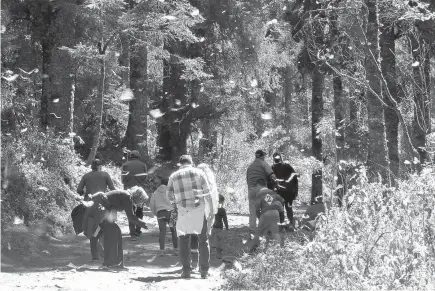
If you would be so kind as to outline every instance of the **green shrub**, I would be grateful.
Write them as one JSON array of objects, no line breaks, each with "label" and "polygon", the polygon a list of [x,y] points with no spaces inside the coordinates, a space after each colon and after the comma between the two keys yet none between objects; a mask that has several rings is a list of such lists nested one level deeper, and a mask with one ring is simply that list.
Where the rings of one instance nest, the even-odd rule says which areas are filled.
[{"label": "green shrub", "polygon": [[[19,139],[3,138],[2,145],[2,159],[6,170],[2,193],[1,213],[2,223],[2,248],[8,248],[11,244],[16,247],[22,247],[18,242],[23,229],[28,229],[33,236],[37,237],[45,233],[55,234],[72,231],[72,224],[70,220],[70,212],[75,203],[73,193],[77,185],[77,179],[87,170],[72,149],[72,140],[58,137],[51,132],[43,133],[36,130],[28,130]],[[14,225],[17,219],[22,219],[24,225]],[[65,179],[71,182],[67,184]]]},{"label": "green shrub", "polygon": [[409,180],[400,182],[397,189],[378,184],[371,184],[366,181],[364,168],[360,171],[358,183],[345,198],[345,207],[328,209],[326,214],[317,218],[317,229],[313,240],[304,244],[289,241],[282,250],[271,249],[245,261],[245,271],[239,272],[233,270],[227,272],[225,289],[336,289],[340,290],[357,289],[398,289],[409,288],[416,289],[429,288],[434,280],[435,260],[434,243],[435,219],[431,212],[434,207],[435,181],[432,169],[426,168],[420,176],[412,176]]}]

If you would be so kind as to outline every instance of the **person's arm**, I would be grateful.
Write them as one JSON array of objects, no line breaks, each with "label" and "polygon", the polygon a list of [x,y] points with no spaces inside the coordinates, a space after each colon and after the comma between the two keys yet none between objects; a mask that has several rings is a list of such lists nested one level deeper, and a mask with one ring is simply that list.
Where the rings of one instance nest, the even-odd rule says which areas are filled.
[{"label": "person's arm", "polygon": [[152,195],[150,201],[150,206],[151,210],[154,215],[157,215],[156,210],[155,199],[156,201],[155,196],[157,195],[157,191],[155,191]]},{"label": "person's arm", "polygon": [[226,211],[225,209],[221,209],[223,210],[222,212],[223,220],[226,230],[228,230],[229,226],[228,228],[228,223]]},{"label": "person's arm", "polygon": [[168,198],[173,204],[177,204],[177,197],[175,196],[173,183],[173,178],[174,177],[170,176],[168,181],[168,185],[166,193]]},{"label": "person's arm", "polygon": [[123,207],[129,222],[133,223],[134,224],[143,228],[146,228],[146,223],[134,215],[133,210],[133,204],[131,199],[129,196],[125,196],[125,203],[123,203]]},{"label": "person's arm", "polygon": [[126,182],[126,178],[128,174],[127,170],[126,172],[127,165],[124,163],[123,165],[122,163],[121,170],[121,180],[122,184],[125,184]]},{"label": "person's arm", "polygon": [[81,179],[81,180],[77,188],[77,193],[82,196],[84,195],[85,178],[85,177],[84,175]]},{"label": "person's arm", "polygon": [[110,191],[116,190],[116,188],[115,188],[112,180],[110,175],[107,172],[106,175],[107,173],[106,178],[107,185]]},{"label": "person's arm", "polygon": [[261,214],[261,201],[262,200],[258,199],[255,204],[256,211],[256,215],[258,219],[259,218]]}]

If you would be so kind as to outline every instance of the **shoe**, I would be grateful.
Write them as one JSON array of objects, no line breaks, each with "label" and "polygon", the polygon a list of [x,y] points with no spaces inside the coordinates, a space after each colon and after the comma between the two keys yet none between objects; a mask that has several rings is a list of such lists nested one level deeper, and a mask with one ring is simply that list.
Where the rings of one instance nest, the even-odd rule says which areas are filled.
[{"label": "shoe", "polygon": [[140,229],[136,229],[136,233],[138,234],[142,234],[142,231]]},{"label": "shoe", "polygon": [[202,279],[206,279],[211,276],[210,275],[208,272],[209,271],[205,272],[201,272],[201,277]]},{"label": "shoe", "polygon": [[166,251],[164,250],[160,250],[159,254],[157,255],[160,257],[165,256],[166,255]]},{"label": "shoe", "polygon": [[183,271],[181,275],[181,278],[186,279],[192,278],[191,277],[191,273],[187,271]]},{"label": "shoe", "polygon": [[93,262],[101,260],[98,258],[92,258],[92,260]]}]

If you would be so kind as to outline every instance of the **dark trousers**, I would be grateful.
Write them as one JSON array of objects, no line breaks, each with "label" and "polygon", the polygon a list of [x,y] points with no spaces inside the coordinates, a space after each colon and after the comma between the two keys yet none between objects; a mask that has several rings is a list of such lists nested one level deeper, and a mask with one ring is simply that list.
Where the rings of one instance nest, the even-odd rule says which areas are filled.
[{"label": "dark trousers", "polygon": [[116,223],[104,221],[101,225],[104,238],[104,259],[103,266],[123,266],[123,251],[122,238],[121,231],[119,227]]},{"label": "dark trousers", "polygon": [[[171,211],[165,210],[160,210],[162,211],[158,211],[157,216],[159,228],[159,240],[160,250],[164,250],[165,249],[166,229],[166,225],[170,223],[169,222],[171,217]],[[176,232],[176,230],[174,227],[170,227],[171,234],[172,238],[173,247],[176,248],[178,247],[178,240]]]},{"label": "dark trousers", "polygon": [[183,267],[183,271],[190,272],[192,268],[191,265],[192,261],[191,252],[191,240],[193,236],[196,236],[198,240],[199,258],[199,265],[201,272],[208,272],[209,268],[210,250],[208,238],[207,225],[207,221],[204,216],[204,221],[202,230],[200,235],[192,235],[190,234],[179,236],[179,246],[180,260]]},{"label": "dark trousers", "polygon": [[[129,228],[130,234],[132,234],[140,231],[141,227],[136,225],[132,223],[129,223]],[[135,216],[141,219],[143,219],[143,208],[141,207],[135,207],[134,212]]]},{"label": "dark trousers", "polygon": [[100,250],[104,249],[103,248],[103,245],[101,244],[100,239],[102,235],[102,230],[100,230],[96,237],[91,237],[90,240],[90,245],[92,258],[97,260],[98,259],[100,258]]},{"label": "dark trousers", "polygon": [[294,219],[292,206],[293,200],[289,200],[291,201],[285,201],[285,208],[287,216],[288,219],[291,225],[294,225]]}]

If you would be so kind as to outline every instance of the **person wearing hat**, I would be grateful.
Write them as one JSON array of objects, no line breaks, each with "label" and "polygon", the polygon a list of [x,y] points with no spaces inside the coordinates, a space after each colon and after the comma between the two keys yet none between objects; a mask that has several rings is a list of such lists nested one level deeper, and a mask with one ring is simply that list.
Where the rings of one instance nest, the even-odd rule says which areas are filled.
[{"label": "person wearing hat", "polygon": [[247,170],[246,175],[248,190],[249,212],[249,223],[250,233],[254,235],[257,224],[256,210],[255,205],[257,192],[261,189],[263,184],[267,184],[269,180],[275,181],[276,177],[271,167],[265,160],[266,153],[262,150],[257,150],[255,153],[255,160],[248,166]]},{"label": "person wearing hat", "polygon": [[285,203],[285,207],[287,215],[290,224],[294,229],[294,220],[292,206],[293,201],[295,200],[298,194],[298,175],[288,161],[283,161],[282,156],[280,153],[277,152],[273,154],[273,163],[272,168],[277,178],[277,193],[284,199]]},{"label": "person wearing hat", "polygon": [[205,173],[200,169],[193,167],[193,162],[190,155],[184,155],[179,158],[180,169],[170,175],[168,183],[167,196],[173,198],[178,210],[178,216],[176,224],[176,229],[179,242],[179,255],[182,266],[181,278],[190,278],[192,269],[191,246],[191,238],[192,234],[198,235],[199,253],[199,266],[202,279],[207,278],[210,265],[210,253],[208,229],[208,219],[206,216],[206,206],[210,207],[207,213],[213,215],[211,192],[211,188]]},{"label": "person wearing hat", "polygon": [[144,227],[146,226],[145,222],[135,216],[133,212],[133,206],[142,204],[148,199],[148,195],[142,187],[135,186],[126,190],[115,190],[104,193],[99,192],[88,197],[92,200],[82,202],[86,209],[83,221],[83,228],[85,236],[91,239],[98,239],[104,236],[104,259],[103,266],[108,267],[124,267],[123,262],[123,251],[121,230],[116,223],[117,211],[124,211],[130,223]]},{"label": "person wearing hat", "polygon": [[[141,160],[141,156],[137,150],[134,150],[130,152],[128,161],[122,164],[122,170],[121,179],[125,190],[136,186],[140,187],[145,188],[145,181],[147,173],[147,167],[145,163]],[[130,236],[134,239],[141,235],[141,230],[140,226],[136,226],[130,222],[129,224]],[[143,209],[142,205],[136,205],[134,213],[138,218],[143,219]]]}]

